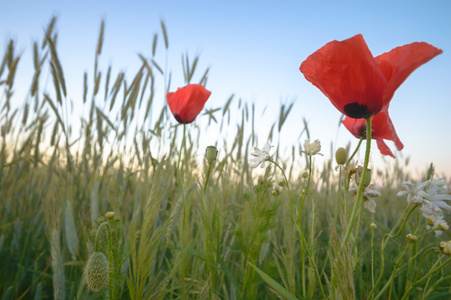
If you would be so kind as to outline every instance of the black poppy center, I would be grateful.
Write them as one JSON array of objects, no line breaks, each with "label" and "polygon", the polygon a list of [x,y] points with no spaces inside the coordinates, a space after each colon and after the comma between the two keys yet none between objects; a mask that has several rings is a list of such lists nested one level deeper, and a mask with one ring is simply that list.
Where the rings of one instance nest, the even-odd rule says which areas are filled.
[{"label": "black poppy center", "polygon": [[188,124],[192,122],[193,121],[182,120],[180,116],[176,113],[173,114],[178,123],[183,124]]},{"label": "black poppy center", "polygon": [[351,102],[353,103],[346,104],[343,109],[346,115],[352,118],[357,119],[370,117],[372,115],[369,111],[367,106],[365,105],[360,104],[356,102]]}]

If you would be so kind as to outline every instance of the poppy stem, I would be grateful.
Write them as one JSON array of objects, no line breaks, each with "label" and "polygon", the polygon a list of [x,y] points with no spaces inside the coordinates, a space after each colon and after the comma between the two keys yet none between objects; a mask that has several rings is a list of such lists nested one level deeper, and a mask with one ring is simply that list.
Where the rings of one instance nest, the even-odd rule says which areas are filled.
[{"label": "poppy stem", "polygon": [[181,282],[182,290],[182,299],[186,298],[185,275],[185,262],[186,240],[186,208],[185,197],[181,172],[180,166],[182,154],[185,142],[186,129],[186,125],[183,123],[183,134],[182,139],[179,156],[177,166],[177,174],[181,191],[183,210],[183,216],[182,239],[182,278]]},{"label": "poppy stem", "polygon": [[[359,184],[359,186],[355,201],[352,210],[350,220],[349,220],[346,232],[345,237],[342,243],[342,246],[348,242],[358,211],[359,212],[363,197],[365,185],[365,180],[369,162],[370,151],[371,145],[371,129],[372,131],[371,122],[371,116],[366,119],[366,140],[367,138],[366,150],[363,168]],[[356,234],[356,238],[358,238],[358,233],[360,225],[359,225]]]}]

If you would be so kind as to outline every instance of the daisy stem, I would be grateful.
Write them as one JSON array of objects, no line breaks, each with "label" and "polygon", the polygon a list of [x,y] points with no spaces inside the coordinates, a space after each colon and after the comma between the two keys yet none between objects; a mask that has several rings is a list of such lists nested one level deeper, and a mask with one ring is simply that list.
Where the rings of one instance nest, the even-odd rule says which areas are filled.
[{"label": "daisy stem", "polygon": [[[380,264],[380,268],[381,268],[379,277],[375,284],[374,284],[372,289],[368,295],[367,299],[372,299],[371,297],[374,293],[376,289],[376,288],[382,279],[384,273],[384,269],[385,259],[384,254],[385,248],[388,242],[389,238],[395,238],[399,236],[404,229],[405,226],[410,216],[417,206],[416,205],[411,208],[411,209],[407,212],[407,207],[405,209],[402,214],[397,223],[390,232],[391,233],[387,234],[382,238],[380,251],[381,255]],[[397,227],[403,219],[404,219],[404,220],[398,232],[395,235],[394,233]],[[404,218],[405,213],[407,213],[406,217]]]},{"label": "daisy stem", "polygon": [[273,163],[274,165],[280,169],[284,178],[285,182],[285,187],[284,187],[287,191],[289,199],[290,205],[290,209],[291,217],[294,223],[296,224],[294,216],[293,206],[293,202],[290,187],[289,189],[289,185],[287,177],[282,167],[274,161],[270,159],[269,162]]},{"label": "daisy stem", "polygon": [[423,281],[430,278],[432,276],[438,271],[447,265],[451,262],[451,257],[435,268],[435,267],[440,261],[440,259],[437,261],[427,274],[420,279],[414,282],[406,292],[403,296],[401,300],[405,299],[409,299],[408,298],[410,294],[417,285]]},{"label": "daisy stem", "polygon": [[[322,293],[324,298],[326,298],[321,282],[321,279],[315,262],[308,248],[301,226],[300,221],[297,224],[295,217],[294,218],[293,203],[291,193],[286,175],[282,167],[273,160],[268,160],[278,167],[281,171],[285,179],[286,184],[285,187],[287,191],[289,197],[290,205],[290,211],[292,220],[295,225],[300,237],[301,252],[302,270],[302,283],[303,295],[307,294],[306,293],[305,270],[305,252],[309,258],[313,268],[314,268],[320,287]],[[311,167],[311,156],[310,158],[309,179],[310,183]],[[305,200],[305,196],[308,190],[308,184],[302,201]],[[301,213],[298,211],[298,215]],[[299,215],[299,220],[301,219]]]},{"label": "daisy stem", "polygon": [[312,168],[312,158],[313,157],[309,156],[309,165],[308,178],[307,185],[305,189],[304,193],[302,193],[302,197],[299,205],[298,218],[299,227],[301,227],[301,213],[303,206],[305,200],[309,190],[311,180]]},{"label": "daisy stem", "polygon": [[186,125],[184,123],[183,125],[183,133],[179,156],[177,166],[177,174],[181,191],[183,207],[183,213],[182,236],[182,280],[181,284],[182,288],[182,298],[184,299],[186,298],[185,275],[185,258],[186,242],[186,238],[185,234],[186,230],[186,207],[184,190],[183,185],[183,181],[182,179],[180,166],[182,154],[185,142],[186,129]]},{"label": "daisy stem", "polygon": [[[355,201],[353,207],[351,214],[350,220],[349,220],[346,232],[345,237],[342,244],[343,245],[347,243],[351,233],[356,216],[360,208],[363,197],[364,187],[365,180],[368,167],[370,153],[371,145],[371,116],[366,119],[366,136],[367,140],[365,157],[364,164],[360,180],[359,187]],[[356,232],[355,238],[358,239],[358,232]],[[360,225],[358,228],[359,229]]]}]

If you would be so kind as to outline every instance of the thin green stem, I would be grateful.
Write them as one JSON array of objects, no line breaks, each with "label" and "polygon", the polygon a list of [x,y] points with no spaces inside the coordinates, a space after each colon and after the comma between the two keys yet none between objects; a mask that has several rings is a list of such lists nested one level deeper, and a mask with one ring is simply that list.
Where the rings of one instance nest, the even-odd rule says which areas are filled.
[{"label": "thin green stem", "polygon": [[182,199],[183,210],[182,239],[182,280],[181,284],[182,286],[182,298],[184,299],[186,298],[185,275],[185,268],[186,260],[185,262],[186,240],[186,204],[182,178],[180,166],[182,154],[184,148],[186,132],[186,126],[187,125],[183,124],[183,134],[182,139],[179,156],[177,166],[177,175],[181,191]]},{"label": "thin green stem", "polygon": [[[406,213],[407,209],[407,206],[406,208],[403,212],[397,223],[390,232],[390,233],[385,235],[382,239],[381,244],[381,251],[380,249],[381,254],[380,267],[381,270],[378,279],[375,284],[374,284],[372,289],[368,295],[367,299],[371,299],[371,297],[375,292],[376,288],[382,279],[384,273],[385,261],[384,252],[389,238],[395,238],[399,236],[404,229],[405,226],[410,216],[413,212],[417,206],[413,206],[408,212],[405,218],[403,218]],[[399,230],[396,234],[393,235],[393,234],[400,223],[402,219],[404,221],[403,222]]]},{"label": "thin green stem", "polygon": [[205,243],[206,251],[207,267],[209,276],[211,279],[212,285],[211,283],[211,288],[209,290],[209,299],[211,299],[212,295],[212,290],[214,287],[214,281],[215,283],[214,274],[214,268],[212,267],[213,261],[211,257],[212,254],[216,252],[210,250],[210,248],[213,241],[212,242],[212,237],[210,231],[210,224],[208,216],[208,209],[206,199],[206,193],[207,185],[209,180],[212,163],[208,162],[209,167],[208,168],[206,179],[204,186],[203,193],[203,202],[205,214],[205,222],[206,234]]},{"label": "thin green stem", "polygon": [[363,137],[361,137],[357,146],[353,153],[350,157],[346,163],[345,167],[346,166],[347,167],[350,163],[358,151],[363,141]]},{"label": "thin green stem", "polygon": [[[362,172],[360,179],[359,188],[357,194],[351,214],[351,216],[347,226],[345,237],[343,241],[343,245],[348,242],[348,240],[352,231],[356,216],[360,208],[363,197],[365,184],[365,180],[368,167],[370,153],[371,145],[371,119],[369,116],[366,120],[366,135],[367,141],[365,157],[364,164]],[[355,237],[358,239],[358,236]]]},{"label": "thin green stem", "polygon": [[102,228],[106,226],[108,235],[109,237],[111,233],[110,230],[110,226],[108,222],[103,222],[98,228],[96,233],[95,242],[95,252],[99,251],[100,246],[99,245],[100,235]]}]

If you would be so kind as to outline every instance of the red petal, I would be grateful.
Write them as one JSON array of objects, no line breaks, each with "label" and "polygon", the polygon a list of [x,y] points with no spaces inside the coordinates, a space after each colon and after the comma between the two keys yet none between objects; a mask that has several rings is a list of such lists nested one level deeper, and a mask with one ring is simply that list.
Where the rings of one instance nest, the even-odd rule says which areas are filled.
[{"label": "red petal", "polygon": [[[388,147],[383,140],[390,140],[394,142],[398,150],[402,150],[404,146],[400,140],[398,136],[391,120],[388,113],[388,105],[383,110],[371,118],[372,126],[372,139],[376,139],[378,147],[380,151],[383,155],[388,155],[394,157],[393,153]],[[342,122],[345,127],[357,138],[366,137],[366,121],[363,119],[354,119],[347,117]]]},{"label": "red petal", "polygon": [[443,51],[425,42],[416,42],[395,48],[388,52],[378,56],[375,59],[379,61],[379,65],[388,82],[384,92],[383,100],[384,106],[388,104],[392,98],[395,91],[415,69],[422,65],[443,52]]},{"label": "red petal", "polygon": [[382,139],[376,139],[377,145],[378,148],[381,153],[381,154],[390,156],[394,158],[396,158],[395,157],[390,149]]},{"label": "red petal", "polygon": [[189,84],[182,88],[178,88],[176,92],[172,93],[167,93],[167,101],[172,113],[178,122],[185,124],[193,122],[197,116],[202,110],[206,102],[211,94],[211,92],[205,89],[202,85],[196,84]]},{"label": "red petal", "polygon": [[[305,78],[322,91],[327,96],[334,106],[344,114],[356,118],[363,118],[371,116],[375,114],[381,110],[383,106],[383,93],[386,83],[385,77],[364,41],[363,36],[359,34],[349,39],[342,41],[333,41],[327,44],[307,58],[300,66],[300,71],[304,74]],[[344,107],[352,103],[357,108],[357,112],[350,111]]]},{"label": "red petal", "polygon": [[375,139],[383,139],[390,140],[394,142],[398,150],[402,150],[404,146],[400,140],[397,134],[388,112],[388,105],[383,110],[372,118],[372,128],[373,132],[372,133]]}]

